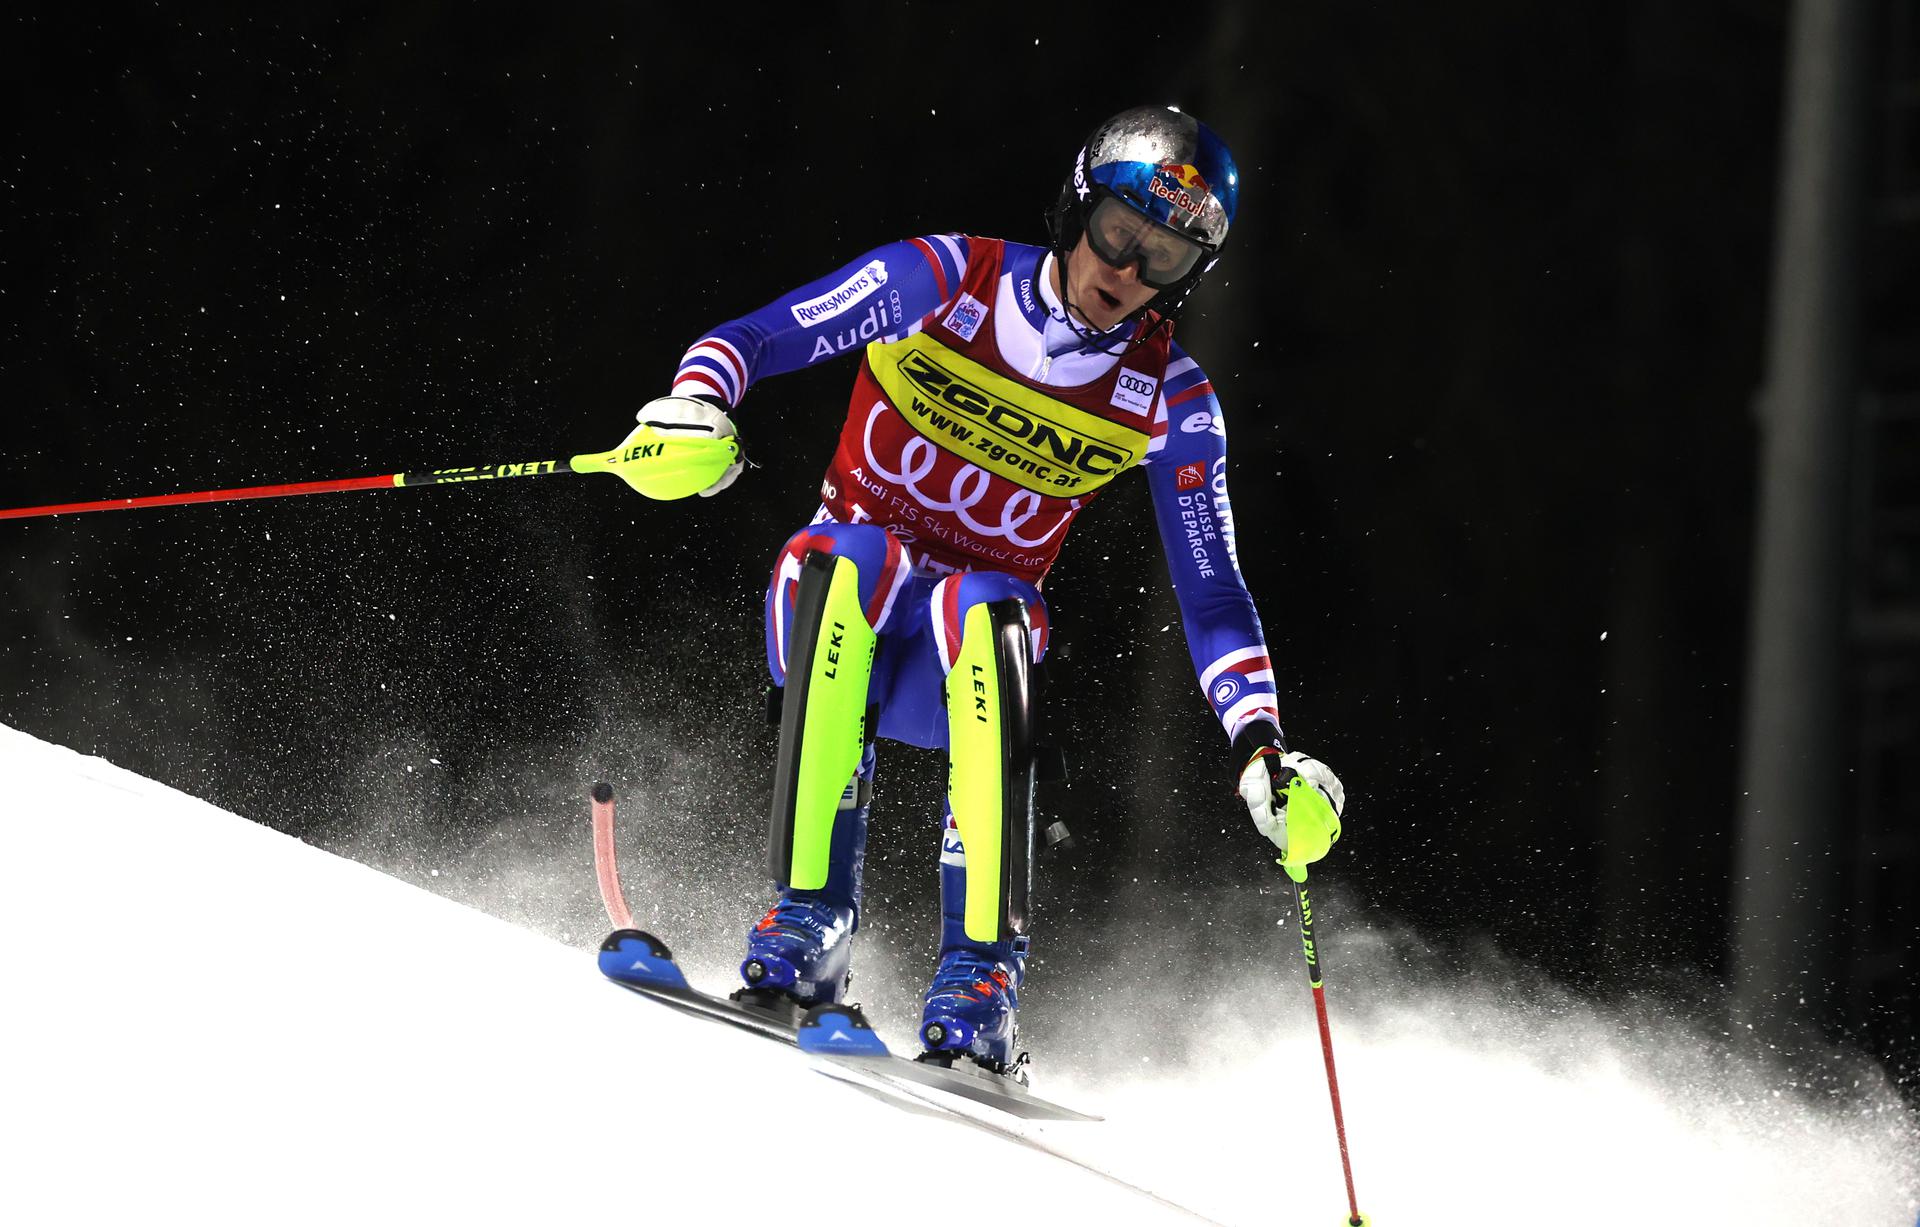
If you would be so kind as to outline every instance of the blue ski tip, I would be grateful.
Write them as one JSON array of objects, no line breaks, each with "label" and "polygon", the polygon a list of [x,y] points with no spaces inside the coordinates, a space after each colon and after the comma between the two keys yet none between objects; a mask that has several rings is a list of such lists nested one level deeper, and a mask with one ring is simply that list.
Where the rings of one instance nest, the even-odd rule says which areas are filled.
[{"label": "blue ski tip", "polygon": [[690,987],[665,944],[643,931],[627,929],[614,931],[604,940],[598,955],[599,968],[606,977],[619,982],[646,986],[685,989]]},{"label": "blue ski tip", "polygon": [[855,1005],[823,1004],[810,1009],[796,1031],[797,1044],[804,1052],[828,1055],[870,1056],[890,1056],[890,1051]]}]

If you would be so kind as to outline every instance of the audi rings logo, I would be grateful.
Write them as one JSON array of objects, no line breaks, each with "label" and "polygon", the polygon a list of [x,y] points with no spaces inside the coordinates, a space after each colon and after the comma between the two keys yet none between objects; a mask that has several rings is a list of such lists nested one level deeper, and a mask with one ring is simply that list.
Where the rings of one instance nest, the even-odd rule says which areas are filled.
[{"label": "audi rings logo", "polygon": [[[952,514],[966,529],[982,537],[1003,539],[1014,546],[1027,549],[1041,548],[1072,519],[1058,510],[1043,510],[1040,494],[1018,489],[996,500],[991,474],[974,464],[962,464],[948,479],[948,499],[943,499],[920,483],[932,476],[943,452],[926,438],[915,435],[876,450],[875,427],[896,414],[885,400],[877,400],[870,409],[863,433],[863,446],[868,468],[881,479],[905,489],[919,506],[928,511]],[[1037,519],[1038,536],[1024,535],[1019,531]],[[881,451],[888,451],[894,458],[891,463],[882,460]],[[997,524],[984,518],[997,515]]]},{"label": "audi rings logo", "polygon": [[1123,368],[1118,371],[1111,405],[1143,415],[1151,411],[1159,382],[1158,378],[1129,368]]}]

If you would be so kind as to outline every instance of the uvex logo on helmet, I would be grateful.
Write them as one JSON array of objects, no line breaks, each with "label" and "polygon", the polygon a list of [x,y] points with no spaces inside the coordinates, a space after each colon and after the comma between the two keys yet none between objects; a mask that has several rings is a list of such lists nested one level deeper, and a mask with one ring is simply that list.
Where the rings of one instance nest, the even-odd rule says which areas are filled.
[{"label": "uvex logo on helmet", "polygon": [[1154,195],[1167,200],[1176,207],[1193,216],[1199,216],[1211,188],[1201,173],[1194,165],[1169,161],[1159,164],[1149,182],[1149,189]]}]

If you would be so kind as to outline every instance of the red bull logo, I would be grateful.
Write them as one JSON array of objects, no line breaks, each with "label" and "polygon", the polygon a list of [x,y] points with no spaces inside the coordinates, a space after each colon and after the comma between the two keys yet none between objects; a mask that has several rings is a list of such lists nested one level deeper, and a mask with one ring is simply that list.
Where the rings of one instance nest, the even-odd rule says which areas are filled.
[{"label": "red bull logo", "polygon": [[1189,215],[1198,217],[1211,189],[1199,170],[1190,164],[1166,162],[1158,166],[1149,182],[1151,194],[1166,200]]}]

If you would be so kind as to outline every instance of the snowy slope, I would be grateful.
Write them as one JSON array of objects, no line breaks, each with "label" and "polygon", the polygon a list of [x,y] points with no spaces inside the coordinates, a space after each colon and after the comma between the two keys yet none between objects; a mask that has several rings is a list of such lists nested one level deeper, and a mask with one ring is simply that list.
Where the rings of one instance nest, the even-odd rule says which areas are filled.
[{"label": "snowy slope", "polygon": [[[912,1115],[817,1074],[800,1054],[654,1007],[597,977],[593,956],[295,841],[140,777],[0,727],[0,1224],[190,1221],[201,1223],[482,1222],[769,1223],[769,1201],[848,1223],[1194,1222],[1085,1168],[1092,1165],[1230,1224],[1335,1227],[1345,1207],[1310,1011],[1291,960],[1186,986],[1197,1004],[1165,1016],[1162,997],[1132,984],[1115,989],[1167,1025],[1203,1031],[1207,1056],[1161,1072],[1157,1053],[1115,1051],[1097,1083],[1046,1082],[1047,1093],[1106,1114],[1105,1124],[1038,1126],[1036,1140],[1082,1165],[946,1120]],[[1476,1227],[1517,1208],[1557,1227],[1663,1222],[1912,1227],[1920,1202],[1920,1128],[1871,1069],[1854,1060],[1797,1069],[1754,1063],[1700,1020],[1584,1002],[1481,963],[1476,981],[1417,982],[1384,949],[1347,940],[1357,927],[1333,922],[1335,1021],[1360,1200],[1378,1227]],[[794,1103],[816,1145],[778,1145],[774,1111],[747,1101]]]},{"label": "snowy slope", "polygon": [[[0,727],[0,885],[7,1056],[0,1094],[0,1219],[12,1223],[149,1221],[159,1213],[197,1223],[590,1221],[767,1223],[767,1201],[828,1211],[836,1222],[888,1224],[918,1220],[976,1189],[949,1176],[958,1161],[993,1172],[993,1193],[1035,1220],[1139,1223],[1196,1221],[1079,1167],[967,1126],[907,1113],[814,1072],[802,1054],[657,1008],[600,979],[592,957],[309,846],[117,768]],[[793,1103],[809,1144],[781,1145],[771,1102]]]}]

